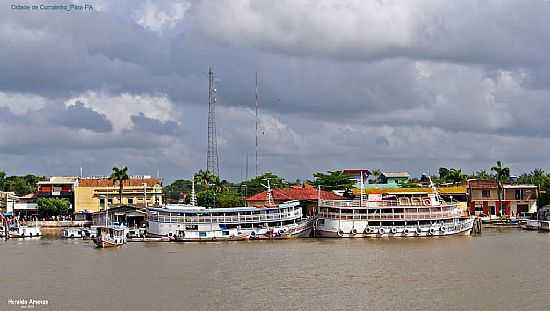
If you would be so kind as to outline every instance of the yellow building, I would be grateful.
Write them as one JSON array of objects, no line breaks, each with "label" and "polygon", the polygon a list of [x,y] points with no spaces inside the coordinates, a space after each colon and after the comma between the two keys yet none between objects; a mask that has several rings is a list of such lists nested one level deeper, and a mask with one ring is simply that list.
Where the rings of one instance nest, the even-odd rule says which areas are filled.
[{"label": "yellow building", "polygon": [[79,178],[78,184],[75,188],[75,212],[96,212],[108,206],[110,208],[115,206],[126,205],[138,207],[155,206],[162,205],[162,185],[160,179],[148,177],[133,177],[123,182],[122,203],[120,200],[118,183],[108,178]]}]

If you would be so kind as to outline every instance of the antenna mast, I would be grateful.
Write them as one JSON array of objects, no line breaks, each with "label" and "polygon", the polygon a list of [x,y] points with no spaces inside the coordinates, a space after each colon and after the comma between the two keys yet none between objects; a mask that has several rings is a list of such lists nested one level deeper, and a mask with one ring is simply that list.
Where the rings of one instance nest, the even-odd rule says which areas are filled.
[{"label": "antenna mast", "polygon": [[256,162],[255,165],[256,175],[257,177],[259,173],[259,169],[258,148],[258,130],[259,126],[258,111],[258,107],[259,103],[258,102],[259,98],[258,91],[258,74],[256,71],[256,77],[255,82],[256,80],[255,87],[255,106],[256,126],[255,147],[255,158]]},{"label": "antenna mast", "polygon": [[219,172],[217,144],[216,128],[215,115],[216,93],[215,83],[214,78],[214,72],[212,71],[212,67],[209,67],[209,92],[208,97],[209,101],[208,124],[208,140],[207,163],[207,171],[219,177]]}]

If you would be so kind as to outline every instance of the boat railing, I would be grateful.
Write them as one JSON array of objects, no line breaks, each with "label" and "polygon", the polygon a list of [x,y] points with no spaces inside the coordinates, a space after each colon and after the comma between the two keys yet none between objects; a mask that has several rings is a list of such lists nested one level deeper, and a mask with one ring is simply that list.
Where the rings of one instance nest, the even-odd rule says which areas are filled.
[{"label": "boat railing", "polygon": [[361,200],[319,200],[319,207],[326,207],[346,209],[347,208],[381,208],[386,207],[409,208],[413,209],[418,208],[454,208],[457,206],[451,204],[433,205],[421,205],[401,204],[397,201],[390,200],[384,201],[368,201],[361,204]]},{"label": "boat railing", "polygon": [[265,214],[253,215],[225,215],[213,216],[207,215],[185,216],[163,215],[159,215],[149,214],[149,220],[164,223],[239,223],[280,221],[293,220],[302,217],[301,213],[297,212],[290,212],[288,213]]},{"label": "boat railing", "polygon": [[321,211],[318,217],[330,219],[351,220],[425,220],[442,219],[449,218],[458,217],[460,216],[453,212],[449,212],[413,213],[374,213],[370,214],[360,213],[345,213],[333,212]]}]

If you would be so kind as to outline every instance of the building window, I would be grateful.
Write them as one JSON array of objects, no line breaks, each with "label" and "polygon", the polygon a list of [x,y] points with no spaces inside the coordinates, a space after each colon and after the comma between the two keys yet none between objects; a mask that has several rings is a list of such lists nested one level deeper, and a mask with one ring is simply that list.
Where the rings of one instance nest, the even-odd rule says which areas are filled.
[{"label": "building window", "polygon": [[521,200],[522,198],[522,190],[520,189],[516,189],[515,192],[515,199],[517,200]]},{"label": "building window", "polygon": [[482,190],[482,197],[485,198],[489,198],[490,196],[490,190]]},{"label": "building window", "polygon": [[105,206],[105,199],[101,198],[99,201],[99,206],[102,208],[106,207]]},{"label": "building window", "polygon": [[109,205],[113,204],[113,199],[108,199],[108,203]]},{"label": "building window", "polygon": [[134,203],[133,198],[128,198],[128,204],[133,204]]}]

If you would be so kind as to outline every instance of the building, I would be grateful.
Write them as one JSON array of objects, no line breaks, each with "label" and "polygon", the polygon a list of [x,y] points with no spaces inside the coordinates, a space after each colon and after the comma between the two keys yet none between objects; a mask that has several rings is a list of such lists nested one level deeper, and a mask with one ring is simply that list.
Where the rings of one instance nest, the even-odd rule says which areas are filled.
[{"label": "building", "polygon": [[118,182],[114,182],[108,177],[91,177],[79,178],[77,187],[75,189],[75,213],[88,212],[96,212],[107,207],[111,207],[123,205],[138,207],[157,206],[162,205],[162,194],[163,192],[161,180],[157,178],[153,178],[149,176],[133,176],[128,180],[123,181],[122,203],[120,200]]},{"label": "building", "polygon": [[[307,184],[302,186],[293,186],[286,188],[273,188],[272,191],[273,200],[276,205],[287,201],[296,200],[300,201],[304,209],[304,215],[313,215],[317,208],[318,198],[329,200],[334,200],[343,199],[342,197],[332,192],[320,190],[320,192],[312,186]],[[246,199],[248,206],[263,207],[267,204],[267,191],[265,191],[251,196]]]},{"label": "building", "polygon": [[48,181],[41,181],[37,183],[37,197],[56,198],[65,199],[69,201],[71,205],[71,209],[74,209],[75,205],[75,198],[74,196],[75,190],[78,185],[78,177],[55,176],[57,177],[50,177]]},{"label": "building", "polygon": [[376,178],[376,180],[369,179],[371,172],[367,169],[344,169],[342,173],[351,177],[355,182],[355,187],[360,189],[361,185],[361,179],[363,182],[363,188],[390,188],[395,187],[408,182],[410,178],[410,174],[407,172],[382,172],[381,175]]},{"label": "building", "polygon": [[[367,169],[346,169],[342,170],[343,175],[348,175],[349,177],[355,181],[355,187],[360,188],[361,186],[361,181],[362,179],[364,185],[367,184],[369,175],[370,175],[370,171]],[[362,176],[363,178],[360,177]]]},{"label": "building", "polygon": [[409,180],[410,176],[408,172],[382,172],[378,179],[378,184],[382,184],[390,186],[397,186],[401,184],[407,183]]},{"label": "building", "polygon": [[36,195],[33,193],[23,196],[18,196],[13,192],[0,192],[0,213],[8,215],[21,215],[19,216],[27,215],[29,216],[38,214],[38,207],[36,203]]},{"label": "building", "polygon": [[147,213],[146,209],[142,207],[138,207],[123,205],[124,206],[119,206],[108,209],[108,213],[104,210],[99,211],[92,214],[92,221],[93,225],[102,226],[106,224],[105,221],[108,217],[108,224],[116,223],[123,224],[131,228],[140,228],[146,226],[147,222]]},{"label": "building", "polygon": [[[471,214],[480,215],[492,215],[496,216],[500,214],[501,207],[499,205],[497,185],[495,181],[490,180],[486,181],[480,180],[468,180],[469,210]],[[508,184],[503,186],[504,190],[504,195],[502,199],[502,206],[505,215],[511,216],[515,216],[521,213],[532,213],[537,212],[538,187],[534,185],[519,185],[515,184],[511,185]]]}]

